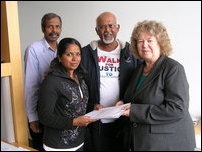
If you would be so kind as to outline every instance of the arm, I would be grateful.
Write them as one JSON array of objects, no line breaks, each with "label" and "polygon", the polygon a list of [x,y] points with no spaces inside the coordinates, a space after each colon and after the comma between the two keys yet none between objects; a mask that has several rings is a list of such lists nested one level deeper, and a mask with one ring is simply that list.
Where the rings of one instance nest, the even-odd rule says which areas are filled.
[{"label": "arm", "polygon": [[[71,111],[76,109],[69,109],[68,105],[72,100],[73,99],[68,99],[68,95],[64,94],[63,88],[58,80],[55,80],[58,78],[49,76],[44,79],[40,89],[39,104],[39,119],[41,123],[45,126],[58,129],[72,129],[72,126],[85,126],[92,122],[97,121],[93,119],[89,119],[91,118],[87,116],[80,116],[74,117],[76,111]],[[70,93],[70,97],[71,95],[71,90],[65,91],[69,93]],[[65,107],[67,106],[68,108]]]},{"label": "arm", "polygon": [[37,133],[41,132],[41,129],[39,127],[38,117],[37,110],[38,92],[40,82],[40,78],[38,68],[38,61],[33,48],[30,47],[26,50],[25,55],[25,95],[26,109],[28,120],[30,124],[30,126],[29,126],[32,130],[33,132]]},{"label": "arm", "polygon": [[136,92],[132,91],[133,85],[129,86],[126,99],[132,103],[129,111],[124,115],[129,115],[131,121],[140,123],[151,124],[163,124],[175,122],[183,118],[188,111],[189,97],[189,88],[184,69],[181,64],[176,64],[176,62],[171,61],[171,63],[167,65],[166,69],[162,69],[158,76],[153,79],[151,78],[149,83],[144,84],[144,89],[139,90],[138,94],[135,96]]},{"label": "arm", "polygon": [[38,94],[40,82],[40,77],[38,67],[38,62],[37,57],[33,48],[29,48],[26,50],[25,59],[25,96],[26,108],[27,116],[29,120],[29,122],[36,121],[38,121],[37,108]]}]

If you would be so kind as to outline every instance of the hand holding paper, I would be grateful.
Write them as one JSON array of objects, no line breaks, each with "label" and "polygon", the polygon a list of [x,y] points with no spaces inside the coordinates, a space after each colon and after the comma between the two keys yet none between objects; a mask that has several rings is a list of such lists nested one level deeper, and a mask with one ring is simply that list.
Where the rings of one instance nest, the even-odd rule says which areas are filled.
[{"label": "hand holding paper", "polygon": [[101,110],[94,110],[86,114],[86,116],[90,116],[93,119],[101,119],[108,118],[106,119],[113,118],[118,118],[122,115],[124,107],[127,107],[125,106],[130,105],[130,103],[126,103],[128,104],[125,104],[118,106],[109,107],[100,109]]}]

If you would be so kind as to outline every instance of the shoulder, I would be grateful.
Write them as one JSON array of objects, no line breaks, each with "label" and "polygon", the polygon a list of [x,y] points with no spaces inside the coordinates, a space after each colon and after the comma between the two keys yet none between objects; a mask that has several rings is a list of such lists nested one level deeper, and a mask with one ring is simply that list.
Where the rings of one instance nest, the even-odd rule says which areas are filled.
[{"label": "shoulder", "polygon": [[94,40],[92,41],[81,49],[83,50],[81,51],[85,50],[83,51],[88,50],[96,50],[98,45],[98,40]]},{"label": "shoulder", "polygon": [[42,38],[41,40],[36,41],[30,44],[28,47],[34,47],[43,46],[44,42]]},{"label": "shoulder", "polygon": [[130,62],[131,58],[135,64],[136,65],[142,63],[142,61],[138,59],[133,56],[130,50],[130,43],[126,41],[118,40],[117,41],[119,42],[121,50],[121,56],[125,58],[126,60],[126,62]]},{"label": "shoulder", "polygon": [[83,58],[88,58],[93,54],[96,52],[97,48],[97,41],[93,41],[91,42],[87,45],[82,48],[82,50],[81,54]]},{"label": "shoulder", "polygon": [[43,40],[40,40],[36,41],[29,45],[27,45],[29,46],[25,49],[29,51],[40,50],[44,48],[45,48],[44,41]]},{"label": "shoulder", "polygon": [[118,43],[120,44],[120,48],[123,50],[125,50],[129,51],[129,46],[130,44],[126,41],[121,40],[117,39]]},{"label": "shoulder", "polygon": [[169,57],[165,57],[164,60],[163,64],[162,65],[166,68],[164,69],[168,72],[167,73],[171,74],[175,74],[174,73],[178,75],[180,74],[178,73],[184,74],[185,72],[184,67],[181,63],[174,59]]},{"label": "shoulder", "polygon": [[182,64],[178,61],[172,58],[168,57],[165,58],[166,63],[165,61],[166,65],[167,66],[171,68],[175,67],[184,68]]},{"label": "shoulder", "polygon": [[87,45],[83,47],[82,48],[82,52],[87,51],[87,50],[92,49],[89,43],[88,45]]},{"label": "shoulder", "polygon": [[41,85],[42,88],[47,88],[48,89],[55,88],[58,84],[58,78],[51,73],[48,73],[44,78]]}]

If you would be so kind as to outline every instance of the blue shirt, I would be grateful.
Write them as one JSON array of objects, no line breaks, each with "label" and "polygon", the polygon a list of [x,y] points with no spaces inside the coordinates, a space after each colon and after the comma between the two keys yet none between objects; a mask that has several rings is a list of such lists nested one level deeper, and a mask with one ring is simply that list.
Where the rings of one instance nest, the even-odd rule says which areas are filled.
[{"label": "blue shirt", "polygon": [[37,106],[39,90],[40,85],[49,69],[49,67],[51,62],[56,56],[57,51],[53,50],[44,38],[40,40],[35,42],[29,46],[27,48],[25,52],[25,89],[25,96],[26,108],[27,116],[29,120],[29,122],[36,121],[38,120]]}]

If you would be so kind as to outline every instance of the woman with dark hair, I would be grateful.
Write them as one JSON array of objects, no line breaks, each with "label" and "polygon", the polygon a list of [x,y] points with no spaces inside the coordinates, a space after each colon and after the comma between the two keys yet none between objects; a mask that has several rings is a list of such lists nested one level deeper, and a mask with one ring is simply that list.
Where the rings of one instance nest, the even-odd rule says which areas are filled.
[{"label": "woman with dark hair", "polygon": [[85,72],[80,63],[81,61],[81,47],[80,43],[76,40],[72,38],[64,38],[59,42],[57,50],[57,56],[51,63],[50,70],[48,74],[45,78],[42,84],[40,91],[39,102],[39,120],[44,126],[43,146],[46,151],[71,151],[82,150],[83,142],[84,141],[85,127],[90,123],[97,120],[90,119],[88,116],[84,116],[86,112],[86,108],[88,99],[88,91],[87,86],[83,78],[85,73]]}]

